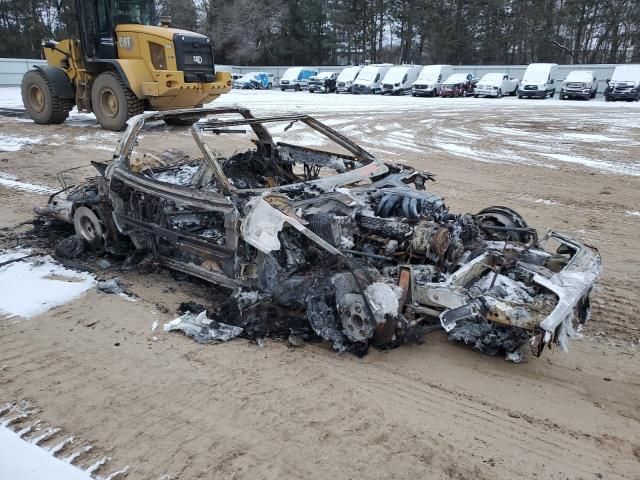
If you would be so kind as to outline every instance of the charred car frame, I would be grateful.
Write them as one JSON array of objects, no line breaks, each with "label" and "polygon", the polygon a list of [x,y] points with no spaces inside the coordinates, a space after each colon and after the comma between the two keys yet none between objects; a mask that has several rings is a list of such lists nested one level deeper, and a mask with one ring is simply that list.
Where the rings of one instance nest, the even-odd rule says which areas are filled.
[{"label": "charred car frame", "polygon": [[[475,214],[450,213],[442,198],[427,188],[434,175],[402,165],[384,163],[335,130],[304,114],[256,118],[247,110],[236,108],[210,108],[143,114],[131,119],[110,163],[97,166],[101,173],[86,183],[63,189],[35,212],[67,222],[96,250],[122,251],[133,248],[148,251],[163,265],[231,289],[229,323],[298,321],[307,325],[311,333],[331,342],[337,351],[361,351],[369,345],[392,346],[416,337],[434,325],[445,329],[453,340],[463,341],[484,352],[512,355],[528,342],[534,355],[539,355],[545,346],[565,345],[576,324],[588,321],[590,296],[600,271],[600,257],[596,250],[558,233],[548,232],[541,241],[518,213],[507,207],[489,207]],[[197,121],[190,130],[200,155],[160,166],[134,166],[132,152],[144,127],[169,117]],[[283,123],[308,127],[339,147],[342,153],[305,147],[274,140],[267,127]],[[251,148],[222,157],[208,144],[222,134],[251,133]]]}]

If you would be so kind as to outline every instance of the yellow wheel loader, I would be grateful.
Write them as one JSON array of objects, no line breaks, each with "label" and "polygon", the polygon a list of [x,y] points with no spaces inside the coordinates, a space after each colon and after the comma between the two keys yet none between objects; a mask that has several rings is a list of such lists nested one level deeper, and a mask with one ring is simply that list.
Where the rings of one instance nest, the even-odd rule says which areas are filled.
[{"label": "yellow wheel loader", "polygon": [[102,127],[109,130],[124,130],[127,119],[146,110],[166,110],[197,107],[209,102],[231,89],[231,75],[227,72],[215,72],[212,41],[204,35],[168,27],[167,22],[156,27],[154,0],[75,0],[79,39],[67,39],[59,42],[49,41],[43,43],[47,65],[36,66],[24,75],[21,88],[25,109],[34,121],[41,124],[56,124],[64,122],[74,105],[82,112],[93,112]]}]

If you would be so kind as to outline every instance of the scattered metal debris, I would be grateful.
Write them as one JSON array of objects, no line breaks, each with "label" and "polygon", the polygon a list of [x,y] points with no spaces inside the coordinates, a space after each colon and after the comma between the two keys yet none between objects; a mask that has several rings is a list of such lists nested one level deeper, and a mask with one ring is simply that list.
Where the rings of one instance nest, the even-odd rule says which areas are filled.
[{"label": "scattered metal debris", "polygon": [[119,279],[116,277],[108,280],[99,281],[96,286],[97,289],[105,293],[113,294],[117,295],[126,294],[126,290],[120,283]]},{"label": "scattered metal debris", "polygon": [[[94,251],[151,253],[156,261],[170,268],[230,289],[234,292],[217,314],[221,324],[203,314],[182,316],[164,328],[179,329],[203,342],[219,336],[219,325],[242,327],[243,334],[256,339],[278,332],[286,339],[309,334],[331,342],[337,351],[365,352],[369,345],[388,347],[419,339],[423,332],[440,325],[453,341],[465,342],[483,353],[502,354],[514,362],[527,340],[535,356],[555,343],[566,349],[567,340],[574,335],[573,322],[584,323],[589,319],[591,290],[600,273],[601,258],[596,250],[560,234],[549,231],[542,240],[516,211],[503,206],[489,207],[475,214],[450,213],[442,198],[426,188],[435,176],[403,165],[383,163],[344,136],[305,114],[254,119],[249,111],[232,107],[143,114],[132,119],[109,165],[95,165],[101,174],[84,185],[67,188],[36,212],[72,224]],[[132,162],[138,136],[147,123],[168,117],[203,118],[190,129],[202,158],[192,158],[174,150],[161,161]],[[334,143],[325,151],[273,140],[267,126],[298,123]],[[253,145],[228,157],[215,156],[210,145],[219,135],[245,133],[249,127],[254,134]]]},{"label": "scattered metal debris", "polygon": [[164,331],[168,332],[177,330],[181,331],[186,335],[193,338],[200,343],[210,343],[216,341],[227,341],[240,335],[243,330],[241,327],[234,326],[221,323],[207,317],[207,312],[205,310],[196,315],[188,312],[181,316],[164,325]]}]

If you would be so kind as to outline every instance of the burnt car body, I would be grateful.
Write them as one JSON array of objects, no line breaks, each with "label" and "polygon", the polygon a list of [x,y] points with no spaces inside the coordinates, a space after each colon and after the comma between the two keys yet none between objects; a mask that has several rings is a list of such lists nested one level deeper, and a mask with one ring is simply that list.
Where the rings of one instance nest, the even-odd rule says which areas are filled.
[{"label": "burnt car body", "polygon": [[[483,352],[512,354],[528,342],[535,356],[555,344],[565,346],[576,324],[588,321],[591,292],[600,271],[600,257],[596,250],[560,234],[549,231],[542,241],[517,212],[505,207],[491,207],[474,214],[450,213],[442,198],[427,188],[434,175],[405,166],[382,162],[338,132],[306,115],[254,118],[248,110],[233,108],[211,108],[141,114],[131,119],[110,163],[99,167],[101,174],[87,182],[52,196],[48,204],[35,212],[75,224],[76,230],[94,249],[116,251],[132,244],[136,249],[149,251],[163,265],[231,289],[233,304],[226,322],[242,325],[255,320],[304,322],[316,336],[331,342],[337,351],[361,351],[369,345],[392,346],[416,337],[434,324],[445,329],[453,340],[462,341]],[[200,155],[160,166],[135,167],[133,152],[144,128],[169,116],[184,119],[204,117],[190,129]],[[344,152],[314,149],[274,140],[267,127],[281,122],[313,129]],[[207,140],[236,132],[239,126],[251,134],[252,148],[221,157]]]}]

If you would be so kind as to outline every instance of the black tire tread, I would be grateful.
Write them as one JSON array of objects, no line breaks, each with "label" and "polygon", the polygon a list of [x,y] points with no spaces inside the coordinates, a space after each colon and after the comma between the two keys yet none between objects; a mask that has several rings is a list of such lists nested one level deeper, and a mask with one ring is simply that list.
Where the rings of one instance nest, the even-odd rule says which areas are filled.
[{"label": "black tire tread", "polygon": [[[128,87],[126,83],[120,75],[113,71],[105,71],[96,77],[96,80],[101,77],[106,76],[110,76],[118,83],[124,95],[124,99],[126,103],[126,114],[124,120],[121,124],[109,126],[100,121],[100,115],[97,114],[95,105],[93,106],[93,110],[97,117],[103,128],[116,131],[123,131],[126,127],[126,121],[132,117],[144,112],[144,100],[138,99],[134,92]],[[92,101],[94,93],[93,89],[95,89],[95,80],[92,88]]]},{"label": "black tire tread", "polygon": [[114,72],[110,72],[116,79],[122,87],[127,99],[127,119],[144,112],[144,101],[137,98],[135,94],[126,84],[120,75]]},{"label": "black tire tread", "polygon": [[73,100],[61,98],[55,95],[53,88],[49,80],[43,72],[37,69],[33,71],[40,76],[44,81],[51,94],[52,102],[52,111],[50,117],[45,123],[48,124],[62,124],[68,117],[75,104]]}]

